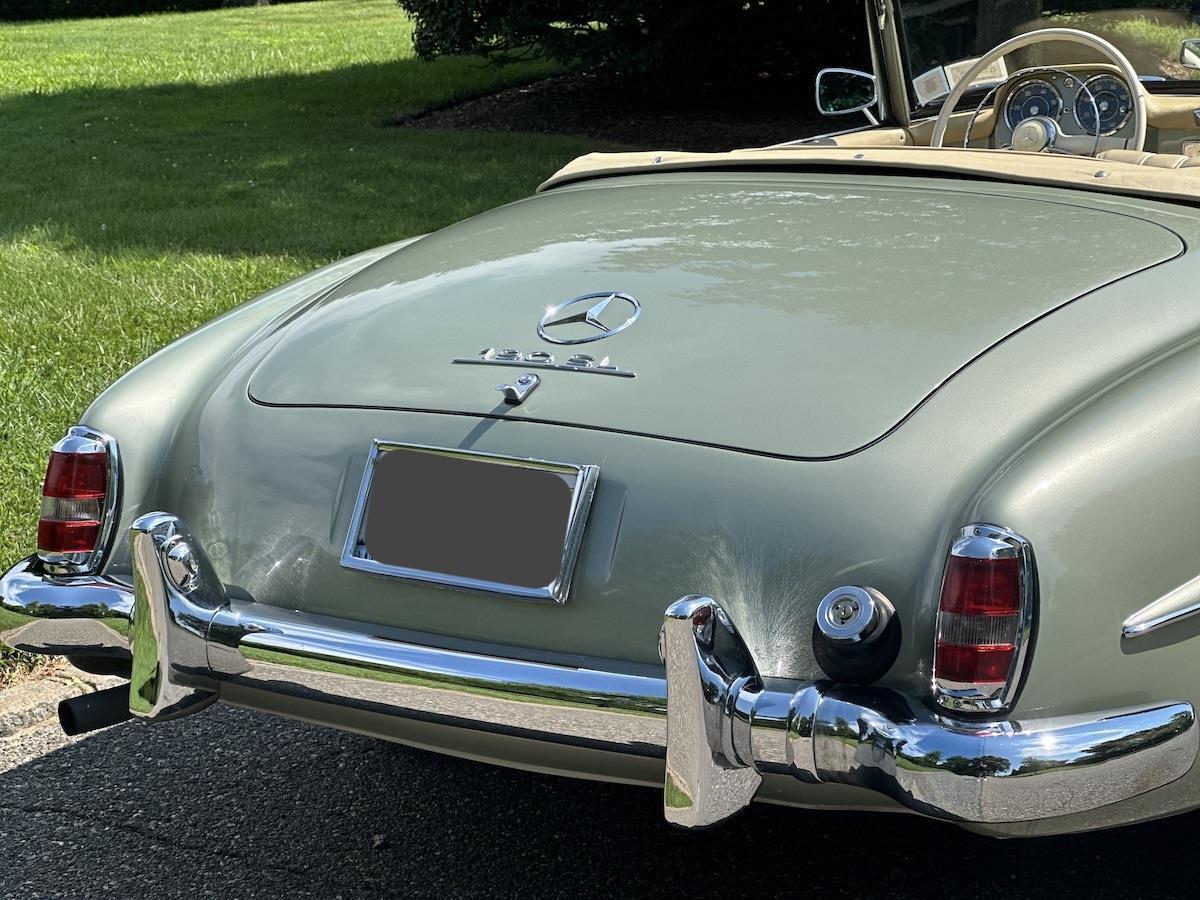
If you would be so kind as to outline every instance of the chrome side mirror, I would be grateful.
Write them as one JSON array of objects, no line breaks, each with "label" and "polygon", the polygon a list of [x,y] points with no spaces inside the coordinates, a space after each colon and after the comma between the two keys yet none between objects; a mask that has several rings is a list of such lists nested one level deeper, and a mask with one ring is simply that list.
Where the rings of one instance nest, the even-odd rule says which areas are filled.
[{"label": "chrome side mirror", "polygon": [[878,120],[867,110],[878,102],[876,78],[872,74],[852,69],[831,67],[823,69],[818,73],[816,80],[816,104],[822,114],[831,116],[846,115],[861,111],[876,125]]},{"label": "chrome side mirror", "polygon": [[1190,39],[1182,42],[1180,52],[1179,63],[1187,69],[1200,70],[1200,39]]}]

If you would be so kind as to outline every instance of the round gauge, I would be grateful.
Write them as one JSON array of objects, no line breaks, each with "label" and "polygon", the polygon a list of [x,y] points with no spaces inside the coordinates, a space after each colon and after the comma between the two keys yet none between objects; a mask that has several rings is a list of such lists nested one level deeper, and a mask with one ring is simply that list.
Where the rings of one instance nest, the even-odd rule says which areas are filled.
[{"label": "round gauge", "polygon": [[1076,121],[1082,130],[1089,135],[1095,135],[1097,131],[1097,113],[1100,135],[1110,135],[1121,129],[1128,122],[1132,108],[1132,98],[1128,87],[1123,80],[1111,75],[1102,74],[1093,77],[1084,83],[1087,90],[1080,89],[1075,99],[1074,108]]},{"label": "round gauge", "polygon": [[1048,82],[1036,79],[1032,79],[1022,83],[1010,93],[1006,103],[1006,120],[1010,129],[1015,128],[1021,121],[1037,116],[1041,116],[1056,120],[1063,109],[1063,101],[1056,89]]}]

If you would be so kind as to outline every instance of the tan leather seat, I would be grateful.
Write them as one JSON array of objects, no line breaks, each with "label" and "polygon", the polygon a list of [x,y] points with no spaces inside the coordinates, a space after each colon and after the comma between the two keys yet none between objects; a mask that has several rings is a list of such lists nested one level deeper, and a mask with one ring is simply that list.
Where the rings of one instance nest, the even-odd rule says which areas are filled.
[{"label": "tan leather seat", "polygon": [[1119,149],[1102,151],[1097,158],[1118,162],[1151,167],[1173,169],[1200,167],[1200,159],[1177,154],[1153,153],[1149,152]]}]

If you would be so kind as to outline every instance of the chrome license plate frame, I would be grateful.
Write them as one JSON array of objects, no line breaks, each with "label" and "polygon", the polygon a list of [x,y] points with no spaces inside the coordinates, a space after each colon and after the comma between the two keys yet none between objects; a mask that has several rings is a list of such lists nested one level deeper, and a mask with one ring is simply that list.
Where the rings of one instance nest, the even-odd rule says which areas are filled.
[{"label": "chrome license plate frame", "polygon": [[[592,501],[599,478],[599,467],[409,443],[377,438],[372,441],[340,560],[342,566],[349,569],[421,583],[518,598],[526,600],[565,603],[568,599]],[[558,572],[546,585],[513,584],[501,579],[473,577],[410,564],[396,564],[374,559],[368,549],[367,527],[373,487],[380,462],[391,453],[426,454],[476,465],[489,465],[551,473],[570,480],[570,499],[566,514]],[[470,498],[456,498],[460,506],[470,506]]]}]

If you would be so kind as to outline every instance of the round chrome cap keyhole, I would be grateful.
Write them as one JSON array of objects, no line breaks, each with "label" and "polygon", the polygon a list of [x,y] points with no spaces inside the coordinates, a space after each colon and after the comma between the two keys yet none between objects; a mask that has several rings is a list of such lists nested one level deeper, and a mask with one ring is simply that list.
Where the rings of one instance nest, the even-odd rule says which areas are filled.
[{"label": "round chrome cap keyhole", "polygon": [[851,598],[844,597],[833,603],[833,612],[840,624],[844,625],[854,617],[859,611],[859,605]]},{"label": "round chrome cap keyhole", "polygon": [[895,661],[900,647],[900,624],[895,615],[895,610],[888,598],[875,588],[856,585],[846,585],[829,592],[819,603],[812,631],[812,645],[815,658],[823,673],[834,682],[850,684],[871,684],[885,674]]},{"label": "round chrome cap keyhole", "polygon": [[891,613],[891,606],[883,595],[873,589],[859,586],[842,586],[828,593],[818,605],[816,620],[817,627],[827,638],[835,642],[850,644],[871,639],[887,621]]}]

